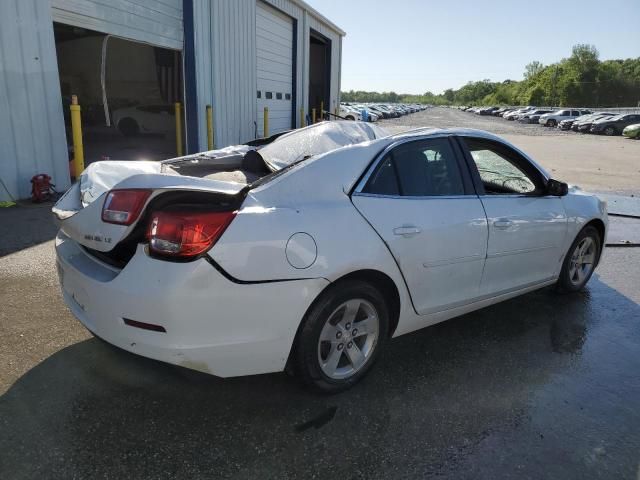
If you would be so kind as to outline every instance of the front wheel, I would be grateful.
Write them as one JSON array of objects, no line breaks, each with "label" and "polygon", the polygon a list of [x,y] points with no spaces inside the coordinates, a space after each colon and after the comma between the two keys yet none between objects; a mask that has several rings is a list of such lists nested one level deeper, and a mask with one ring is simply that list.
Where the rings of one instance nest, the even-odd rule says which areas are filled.
[{"label": "front wheel", "polygon": [[604,129],[604,134],[608,136],[612,136],[616,134],[616,131],[614,127],[609,126]]},{"label": "front wheel", "polygon": [[596,228],[592,226],[587,226],[579,233],[570,248],[564,260],[557,286],[560,291],[569,292],[575,292],[580,290],[584,287],[591,277],[600,257],[602,245],[600,235]]},{"label": "front wheel", "polygon": [[551,119],[549,120],[547,120],[546,125],[548,127],[555,127],[557,123],[555,120]]},{"label": "front wheel", "polygon": [[379,290],[370,284],[359,280],[337,283],[325,292],[306,315],[294,347],[293,365],[294,371],[303,382],[325,393],[335,393],[349,388],[359,381],[372,366],[384,345],[388,334],[389,314],[386,302]]}]

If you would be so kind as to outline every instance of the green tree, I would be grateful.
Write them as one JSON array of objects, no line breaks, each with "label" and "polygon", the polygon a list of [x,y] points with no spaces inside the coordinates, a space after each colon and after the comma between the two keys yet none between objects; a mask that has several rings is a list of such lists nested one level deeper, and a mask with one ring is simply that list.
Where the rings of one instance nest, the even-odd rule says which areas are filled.
[{"label": "green tree", "polygon": [[439,105],[458,104],[468,104],[515,105],[530,104],[543,106],[590,106],[594,107],[637,106],[640,101],[640,57],[635,58],[600,61],[597,49],[593,45],[579,44],[573,47],[570,56],[546,67],[538,61],[533,61],[525,66],[523,81],[506,80],[502,82],[493,82],[488,79],[468,83],[457,89],[448,88],[441,94],[426,93],[422,95],[414,95],[391,92],[376,92],[352,91],[342,93],[342,101],[373,102],[393,102],[422,103]]},{"label": "green tree", "polygon": [[525,66],[525,71],[524,76],[525,80],[531,79],[537,76],[537,75],[544,70],[544,66],[541,62],[537,61],[533,61]]}]

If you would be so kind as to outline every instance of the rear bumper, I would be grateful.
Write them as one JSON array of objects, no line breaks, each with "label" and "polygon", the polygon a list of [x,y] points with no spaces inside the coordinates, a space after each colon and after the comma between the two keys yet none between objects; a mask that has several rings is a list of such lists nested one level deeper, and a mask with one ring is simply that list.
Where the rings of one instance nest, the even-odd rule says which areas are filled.
[{"label": "rear bumper", "polygon": [[[166,262],[150,258],[141,246],[126,267],[119,272],[90,256],[74,241],[59,232],[56,242],[57,263],[64,299],[74,315],[84,326],[106,341],[131,352],[150,358],[225,377],[283,371],[298,326],[310,304],[328,283],[326,279],[319,279],[249,284],[235,283],[221,275],[216,269],[203,259],[187,263]],[[166,332],[156,332],[125,325],[124,319],[163,326]]]}]

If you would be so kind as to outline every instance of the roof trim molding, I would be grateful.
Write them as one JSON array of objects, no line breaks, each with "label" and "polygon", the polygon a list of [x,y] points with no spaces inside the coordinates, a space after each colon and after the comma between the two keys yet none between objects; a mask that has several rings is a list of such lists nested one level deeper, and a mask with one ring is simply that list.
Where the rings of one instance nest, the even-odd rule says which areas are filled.
[{"label": "roof trim molding", "polygon": [[289,0],[293,3],[297,5],[304,10],[308,11],[310,14],[333,30],[337,32],[342,37],[346,36],[346,32],[339,27],[319,12],[304,1],[302,0]]}]

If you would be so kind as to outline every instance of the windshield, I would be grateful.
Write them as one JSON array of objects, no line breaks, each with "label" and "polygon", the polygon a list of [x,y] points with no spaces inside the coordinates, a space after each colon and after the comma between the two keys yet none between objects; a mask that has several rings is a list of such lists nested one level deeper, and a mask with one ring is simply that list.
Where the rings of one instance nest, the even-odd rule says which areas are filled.
[{"label": "windshield", "polygon": [[321,154],[346,146],[365,142],[388,136],[388,132],[382,128],[365,122],[351,121],[334,121],[320,123],[283,135],[259,150],[259,152],[269,169],[275,172],[313,156]]}]

